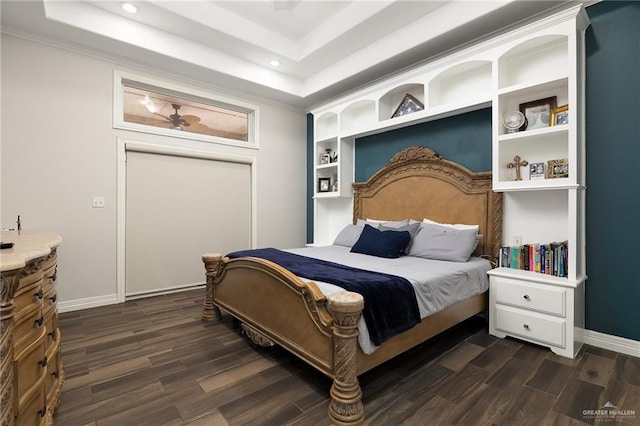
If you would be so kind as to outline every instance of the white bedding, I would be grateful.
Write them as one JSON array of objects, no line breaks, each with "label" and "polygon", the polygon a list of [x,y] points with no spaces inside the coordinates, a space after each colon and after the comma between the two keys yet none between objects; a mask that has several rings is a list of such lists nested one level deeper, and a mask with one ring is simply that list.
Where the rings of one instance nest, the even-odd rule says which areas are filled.
[{"label": "white bedding", "polygon": [[[488,289],[488,280],[487,273],[492,267],[487,260],[475,257],[470,258],[468,262],[454,262],[425,259],[411,256],[404,256],[394,259],[381,258],[357,253],[351,253],[349,247],[332,245],[321,247],[313,247],[284,250],[292,253],[342,264],[352,267],[390,274],[406,278],[413,285],[417,298],[421,319],[441,310],[450,305],[484,292]],[[371,342],[364,318],[361,317],[359,325],[359,343],[364,353],[369,354],[375,351],[376,346]],[[344,290],[340,287],[332,284],[315,281],[325,296]]]}]

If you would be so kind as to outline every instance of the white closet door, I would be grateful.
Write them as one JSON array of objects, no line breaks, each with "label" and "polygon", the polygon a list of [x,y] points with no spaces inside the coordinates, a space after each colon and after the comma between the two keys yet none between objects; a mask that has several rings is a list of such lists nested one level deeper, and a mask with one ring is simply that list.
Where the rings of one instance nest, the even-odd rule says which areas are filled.
[{"label": "white closet door", "polygon": [[204,282],[204,269],[201,259],[202,253],[217,252],[224,254],[231,251],[251,248],[251,164],[128,151],[126,162],[126,254],[125,277],[126,297],[174,289]]}]

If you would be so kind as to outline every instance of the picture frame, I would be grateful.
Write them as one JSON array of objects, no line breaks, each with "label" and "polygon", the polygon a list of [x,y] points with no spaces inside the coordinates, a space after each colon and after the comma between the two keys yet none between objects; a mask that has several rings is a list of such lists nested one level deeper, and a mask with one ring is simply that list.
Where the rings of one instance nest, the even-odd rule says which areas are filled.
[{"label": "picture frame", "polygon": [[416,112],[424,110],[424,106],[422,102],[421,102],[412,95],[408,93],[404,96],[402,101],[395,110],[390,118],[394,118]]},{"label": "picture frame", "polygon": [[526,117],[526,130],[530,130],[549,127],[551,124],[551,117],[552,111],[556,109],[556,96],[546,98],[519,104],[519,111]]},{"label": "picture frame", "polygon": [[530,163],[529,165],[529,169],[530,173],[529,176],[530,180],[545,179],[546,177],[546,170],[547,168],[545,163],[543,162],[537,162],[535,163]]},{"label": "picture frame", "polygon": [[320,157],[320,164],[323,165],[329,164],[331,161],[331,155],[328,153],[322,153]]},{"label": "picture frame", "polygon": [[568,159],[556,159],[554,160],[548,160],[547,165],[546,174],[546,178],[567,178],[569,175],[569,168]]},{"label": "picture frame", "polygon": [[329,192],[331,191],[330,178],[318,178],[318,192]]},{"label": "picture frame", "polygon": [[568,104],[554,108],[551,113],[550,124],[552,126],[567,124],[569,123],[569,111]]}]

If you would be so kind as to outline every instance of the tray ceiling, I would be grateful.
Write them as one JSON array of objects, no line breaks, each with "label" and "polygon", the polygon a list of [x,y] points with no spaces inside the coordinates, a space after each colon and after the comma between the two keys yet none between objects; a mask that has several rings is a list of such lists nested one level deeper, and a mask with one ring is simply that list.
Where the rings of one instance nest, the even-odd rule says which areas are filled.
[{"label": "tray ceiling", "polygon": [[[480,38],[518,22],[527,20],[570,2],[564,1],[482,0],[355,0],[284,0],[222,1],[218,0],[152,1],[134,0],[139,12],[133,15],[123,11],[119,1],[2,0],[2,32],[99,54],[159,71],[178,75],[208,85],[302,107],[306,107]],[[281,62],[277,67],[270,65],[272,59]]]}]

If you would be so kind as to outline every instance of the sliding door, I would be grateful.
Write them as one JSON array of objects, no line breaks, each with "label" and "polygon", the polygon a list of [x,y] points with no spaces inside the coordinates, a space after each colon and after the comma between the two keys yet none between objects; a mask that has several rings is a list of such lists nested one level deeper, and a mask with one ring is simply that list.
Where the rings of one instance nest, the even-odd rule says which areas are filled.
[{"label": "sliding door", "polygon": [[246,163],[141,152],[126,151],[126,164],[125,293],[127,298],[185,287],[204,282],[204,269],[201,259],[202,253],[213,252],[225,253],[236,250],[251,248],[251,187],[251,165]]}]

